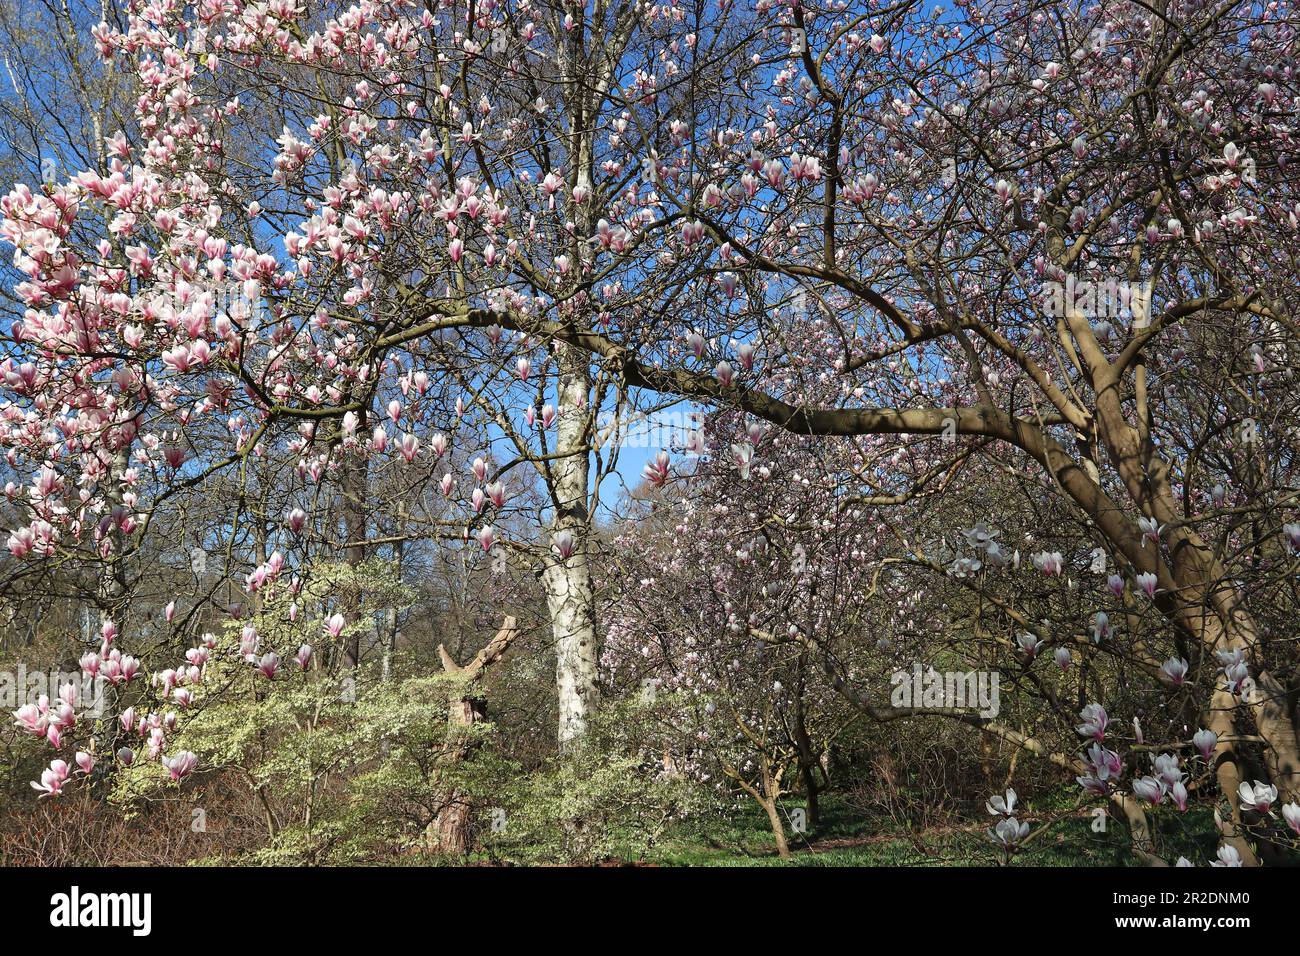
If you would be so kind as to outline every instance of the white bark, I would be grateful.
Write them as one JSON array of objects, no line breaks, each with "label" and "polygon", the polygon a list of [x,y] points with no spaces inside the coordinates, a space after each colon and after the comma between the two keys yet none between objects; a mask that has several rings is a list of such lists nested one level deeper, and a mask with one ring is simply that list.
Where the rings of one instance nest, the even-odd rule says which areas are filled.
[{"label": "white bark", "polygon": [[550,526],[553,535],[564,529],[573,536],[575,551],[565,560],[553,554],[543,575],[557,656],[556,680],[559,712],[558,739],[562,750],[582,735],[597,702],[597,670],[598,652],[595,618],[594,592],[588,559],[590,520],[588,505],[589,459],[589,409],[590,369],[587,356],[561,345],[559,395],[561,414],[557,425],[556,458],[550,469],[554,516]]},{"label": "white bark", "polygon": [[593,590],[585,557],[575,554],[562,564],[558,562],[546,570],[544,578],[557,656],[556,681],[559,713],[558,738],[562,750],[585,733],[589,717],[596,705],[596,677],[598,656],[593,608]]}]

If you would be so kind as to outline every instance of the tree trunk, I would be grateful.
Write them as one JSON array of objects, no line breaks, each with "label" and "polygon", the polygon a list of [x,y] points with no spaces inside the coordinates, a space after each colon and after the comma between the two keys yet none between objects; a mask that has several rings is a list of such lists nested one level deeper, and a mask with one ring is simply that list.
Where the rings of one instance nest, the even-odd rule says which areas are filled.
[{"label": "tree trunk", "polygon": [[[124,631],[128,628],[130,589],[127,582],[126,549],[128,545],[120,531],[115,528],[109,535],[112,549],[105,565],[100,568],[96,588],[95,601],[102,622],[111,619]],[[123,737],[119,717],[122,710],[118,688],[104,680],[96,681],[96,689],[102,696],[99,700],[98,730],[102,754],[109,758],[98,760],[91,777],[98,787],[104,785],[116,768],[115,754]],[[128,449],[120,449],[114,455],[111,474],[118,479],[129,467]],[[109,498],[110,510],[120,507],[122,502],[121,488],[114,480]],[[101,649],[102,635],[93,626],[88,629],[89,647],[97,652]]]},{"label": "tree trunk", "polygon": [[[588,545],[591,529],[589,507],[590,453],[594,431],[594,412],[588,407],[593,383],[589,353],[563,343],[555,343],[559,374],[557,386],[559,417],[556,442],[557,457],[547,475],[555,511],[551,529],[553,535],[563,531],[573,535],[574,552],[568,559],[556,558],[543,573],[557,656],[558,743],[561,751],[573,746],[582,736],[597,705],[597,671],[598,655],[594,593],[589,565]],[[562,96],[571,117],[566,144],[571,161],[568,171],[568,187],[592,192],[597,163],[594,118],[609,75],[607,57],[616,55],[603,42],[588,50],[584,26],[567,32],[557,51]],[[577,268],[572,281],[581,283],[590,273],[594,257],[591,245],[581,237],[592,236],[596,223],[596,204],[576,203],[569,252]],[[586,325],[590,319],[581,315],[586,307],[575,303],[579,323]],[[573,300],[582,303],[585,293]]]},{"label": "tree trunk", "polygon": [[557,428],[556,453],[558,457],[549,469],[551,490],[555,511],[551,527],[553,536],[563,531],[573,536],[574,551],[566,560],[554,555],[542,575],[557,655],[556,680],[559,713],[558,739],[561,750],[572,745],[584,733],[597,701],[597,648],[594,591],[588,558],[590,523],[588,505],[590,413],[587,405],[591,382],[588,356],[575,349],[559,345],[560,377],[558,393],[561,413]]},{"label": "tree trunk", "polygon": [[1155,854],[1155,848],[1148,817],[1141,805],[1135,798],[1122,792],[1115,792],[1108,798],[1124,818],[1129,829],[1131,850],[1135,857],[1145,864],[1151,866],[1163,866],[1168,865]]},{"label": "tree trunk", "polygon": [[[367,525],[368,460],[344,451],[341,466],[342,523],[345,540],[345,561],[354,572],[365,562]],[[342,649],[345,666],[354,670],[361,661],[361,628],[354,626],[352,635],[346,638]],[[360,580],[353,578],[354,595],[344,613],[349,625],[358,623],[363,613]],[[367,418],[363,409],[358,416],[357,433],[365,435]]]},{"label": "tree trunk", "polygon": [[[466,856],[470,849],[469,831],[470,807],[463,794],[453,791],[440,809],[428,835],[431,849],[439,853],[458,856]],[[464,738],[470,727],[485,717],[486,709],[482,700],[467,697],[452,702],[449,711],[449,738],[454,742],[459,738]],[[468,753],[469,747],[462,743],[454,746],[449,755],[449,762],[460,762]]]},{"label": "tree trunk", "polygon": [[[1114,369],[1094,357],[1098,428],[1109,455],[1134,504],[1167,528],[1168,565],[1159,558],[1159,548],[1134,556],[1134,565],[1172,577],[1173,591],[1160,596],[1164,612],[1201,645],[1204,655],[1223,650],[1245,651],[1258,688],[1240,701],[1223,691],[1214,692],[1208,726],[1221,737],[1234,734],[1248,712],[1263,739],[1265,764],[1282,801],[1293,799],[1300,790],[1300,739],[1286,709],[1284,689],[1263,669],[1256,628],[1239,591],[1212,548],[1184,518],[1172,485],[1170,466],[1151,446],[1148,438],[1124,419]],[[1234,825],[1223,828],[1225,842],[1233,845],[1247,862],[1255,859],[1236,828],[1241,820],[1235,788],[1241,774],[1227,749],[1220,745],[1216,776],[1223,796],[1233,808]],[[1071,314],[1079,335],[1087,320]]]},{"label": "tree trunk", "polygon": [[820,823],[819,806],[820,787],[816,774],[820,764],[808,733],[805,701],[806,685],[806,672],[808,653],[806,647],[800,654],[798,662],[798,678],[792,716],[792,732],[795,743],[800,776],[805,793],[807,806],[807,823],[809,828],[815,830]]},{"label": "tree trunk", "polygon": [[[498,661],[519,633],[515,617],[506,617],[496,636],[464,667],[458,666],[442,645],[438,650],[444,671],[465,677],[465,691],[461,697],[450,701],[448,717],[448,748],[440,762],[443,766],[452,766],[464,760],[473,746],[468,739],[469,730],[486,716],[486,703],[482,697],[472,693],[474,686],[489,666]],[[470,850],[469,828],[471,807],[465,795],[454,790],[448,794],[435,819],[425,832],[426,845],[433,852],[464,857]]]},{"label": "tree trunk", "polygon": [[776,842],[778,856],[782,859],[791,859],[791,853],[776,803],[775,797],[767,796],[761,802],[767,815],[772,832]]},{"label": "tree trunk", "polygon": [[556,681],[559,714],[558,739],[561,749],[569,747],[583,735],[596,702],[597,659],[592,585],[585,559],[575,555],[567,562],[549,567],[544,577],[557,657]]}]

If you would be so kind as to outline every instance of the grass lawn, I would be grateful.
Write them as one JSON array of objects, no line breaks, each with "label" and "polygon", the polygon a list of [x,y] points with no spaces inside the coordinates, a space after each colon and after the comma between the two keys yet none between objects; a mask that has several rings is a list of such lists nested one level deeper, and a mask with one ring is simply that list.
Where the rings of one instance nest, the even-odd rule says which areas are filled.
[{"label": "grass lawn", "polygon": [[[833,796],[823,797],[821,824],[817,831],[801,835],[786,831],[793,857],[787,861],[780,860],[765,816],[756,806],[740,804],[732,814],[694,821],[671,832],[645,857],[645,862],[668,866],[982,866],[1002,864],[1004,857],[986,835],[992,818],[973,818],[962,827],[907,834],[887,819],[868,819]],[[1106,832],[1093,832],[1093,818],[1079,815],[1044,823],[1064,807],[1033,806],[1019,818],[1031,824],[1031,837],[1026,850],[1011,859],[1012,866],[1139,866],[1129,852],[1127,828],[1113,819],[1106,820]],[[1158,847],[1171,864],[1180,854],[1202,866],[1214,857],[1215,840],[1210,810],[1194,810],[1185,815],[1158,811],[1155,816]],[[793,800],[784,802],[786,817],[803,802]]]}]

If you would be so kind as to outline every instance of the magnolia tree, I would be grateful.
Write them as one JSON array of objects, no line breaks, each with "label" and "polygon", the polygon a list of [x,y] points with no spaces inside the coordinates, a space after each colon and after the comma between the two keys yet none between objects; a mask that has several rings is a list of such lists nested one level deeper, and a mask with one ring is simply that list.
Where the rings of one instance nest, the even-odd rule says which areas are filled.
[{"label": "magnolia tree", "polygon": [[[863,657],[843,628],[857,623],[856,604],[870,600],[867,564],[841,560],[857,532],[840,521],[822,463],[805,458],[813,473],[803,476],[785,468],[775,477],[768,463],[750,470],[746,459],[756,448],[772,453],[793,439],[755,423],[737,435],[737,415],[689,433],[694,454],[707,455],[688,479],[648,493],[623,520],[627,529],[612,543],[608,572],[608,632],[602,660],[611,684],[638,683],[651,694],[678,694],[683,701],[677,759],[753,798],[766,814],[782,857],[789,853],[781,796],[799,791],[807,801],[797,833],[818,825],[820,793],[828,787],[826,766],[830,744],[855,716],[831,688],[831,678],[850,656]],[[735,467],[745,477],[728,481]]]},{"label": "magnolia tree", "polygon": [[[1293,376],[1295,350],[1286,267],[1297,227],[1288,129],[1276,119],[1287,98],[1292,38],[1286,11],[1233,5],[1178,5],[1179,27],[1134,4],[1097,5],[1068,15],[1031,4],[978,4],[952,15],[917,8],[880,13],[797,7],[772,16],[789,29],[786,68],[753,79],[763,92],[694,110],[699,120],[680,153],[661,157],[657,182],[664,205],[692,218],[679,243],[673,279],[688,289],[687,323],[660,322],[654,345],[609,334],[595,343],[641,385],[729,403],[801,434],[934,435],[954,456],[991,456],[1025,472],[1038,467],[1116,575],[1108,585],[1119,598],[1147,603],[1195,666],[1202,685],[1200,722],[1214,737],[1213,770],[1231,816],[1223,822],[1232,858],[1252,856],[1236,829],[1260,807],[1240,794],[1269,787],[1294,800],[1297,779],[1293,652],[1276,605],[1294,600]],[[787,334],[773,305],[799,301],[822,313],[835,338],[830,346]],[[1093,549],[1037,552],[1041,572],[1064,576],[1096,565]],[[762,385],[746,379],[754,355],[765,372]],[[829,381],[841,387],[834,402],[817,393]]]},{"label": "magnolia tree", "polygon": [[[925,11],[789,10],[790,57],[784,70],[763,77],[764,95],[735,100],[719,122],[705,109],[680,162],[690,175],[660,178],[664,200],[699,222],[694,251],[681,250],[678,275],[690,276],[691,329],[662,325],[657,366],[648,347],[608,337],[605,348],[622,357],[625,374],[653,387],[724,400],[799,433],[933,435],[955,450],[1041,467],[1117,571],[1115,590],[1148,601],[1201,665],[1204,728],[1216,735],[1214,774],[1233,815],[1224,824],[1238,856],[1251,853],[1234,832],[1243,814],[1240,787],[1254,776],[1292,800],[1297,783],[1293,652],[1275,603],[1290,600],[1295,571],[1292,481],[1294,341],[1287,264],[1297,228],[1287,129],[1277,121],[1290,77],[1291,33],[1282,10],[1188,4],[1177,7],[1179,27],[1135,4],[1100,5],[1068,15],[1025,4],[982,4],[952,16]],[[770,320],[772,295],[800,295],[831,324],[839,342],[804,365],[802,347]],[[770,380],[783,365],[782,388],[753,389],[725,357],[710,373],[708,364],[728,341],[756,350]],[[704,341],[697,363],[665,361],[674,333]],[[838,402],[808,401],[808,388],[829,379],[844,386]],[[1053,551],[1039,557],[1045,571],[1078,571]]]},{"label": "magnolia tree", "polygon": [[[96,46],[138,78],[134,148],[121,134],[106,141],[113,166],[11,193],[1,206],[27,306],[5,369],[5,439],[28,519],[10,538],[14,554],[36,559],[88,547],[107,554],[148,529],[151,502],[265,455],[293,460],[301,482],[337,481],[354,560],[366,549],[371,469],[385,459],[432,465],[454,449],[472,468],[439,480],[465,500],[454,520],[491,554],[506,472],[531,470],[547,494],[513,551],[541,571],[556,642],[561,741],[577,738],[596,700],[598,634],[590,558],[600,473],[611,466],[600,418],[673,395],[718,403],[801,436],[863,436],[894,450],[855,479],[893,490],[947,474],[943,494],[967,497],[1000,468],[1033,476],[1089,546],[1036,551],[1035,571],[1075,581],[1099,559],[1116,579],[1092,592],[1150,609],[1135,616],[1179,644],[1209,733],[1215,783],[1229,804],[1225,853],[1253,862],[1246,815],[1271,813],[1268,799],[1242,809],[1241,785],[1292,802],[1300,785],[1292,642],[1297,540],[1292,254],[1299,220],[1290,142],[1295,28],[1286,5],[1093,3],[1073,8],[1024,0],[963,3],[951,11],[919,3],[626,5],[213,2],[129,4],[123,28],[96,27]],[[1007,494],[1008,523],[1046,537],[1038,496]],[[735,441],[743,468],[762,468],[761,450]],[[989,528],[963,525],[989,564]],[[1093,628],[1097,609],[1077,602],[1078,630]],[[649,475],[661,483],[676,466],[656,458]]]},{"label": "magnolia tree", "polygon": [[[1148,862],[1162,862],[1150,815],[1181,815],[1197,805],[1213,807],[1223,829],[1238,809],[1244,831],[1265,856],[1284,854],[1300,814],[1292,803],[1269,816],[1278,794],[1254,779],[1225,806],[1214,798],[1216,733],[1200,725],[1216,680],[1233,684],[1247,673],[1232,654],[1189,664],[1186,644],[1145,595],[1129,593],[1040,468],[1015,476],[976,460],[945,460],[930,442],[909,447],[904,455],[875,439],[812,439],[783,433],[729,413],[711,417],[684,442],[697,464],[635,505],[615,546],[609,629],[604,658],[613,682],[633,675],[686,697],[679,747],[756,797],[779,827],[776,796],[801,790],[814,821],[825,747],[839,731],[834,697],[880,726],[876,733],[907,735],[903,725],[952,720],[965,730],[965,742],[1012,768],[1030,761],[1030,781],[1070,781],[1079,813],[1107,804],[1127,824],[1134,854]],[[1021,808],[1003,794],[991,840],[1009,854],[1018,851],[1030,828],[1015,817],[1035,802],[1018,781]],[[978,498],[954,497],[953,483],[981,489]],[[1033,822],[1054,823],[1040,811]]]},{"label": "magnolia tree", "polygon": [[[386,3],[342,7],[278,4],[130,5],[124,30],[103,24],[93,32],[101,53],[131,66],[141,86],[134,119],[144,142],[134,151],[120,134],[107,142],[113,165],[34,192],[20,187],[6,201],[6,235],[18,248],[29,313],[14,332],[30,351],[11,365],[12,415],[78,419],[75,455],[53,431],[13,442],[23,456],[80,482],[93,515],[117,508],[132,452],[146,442],[167,471],[156,494],[177,481],[194,482],[272,450],[297,456],[303,478],[338,480],[352,561],[364,557],[369,466],[383,456],[437,460],[453,442],[479,452],[472,478],[444,475],[444,493],[464,492],[468,529],[488,553],[499,538],[491,517],[505,502],[502,473],[521,466],[546,488],[548,537],[531,550],[547,592],[556,639],[561,741],[578,737],[595,699],[596,635],[587,543],[602,474],[614,461],[597,455],[601,414],[627,407],[626,383],[608,363],[594,364],[584,342],[567,343],[548,330],[633,325],[639,311],[625,281],[653,267],[659,252],[642,225],[662,218],[653,186],[640,178],[647,140],[668,134],[680,146],[691,124],[679,118],[662,131],[663,110],[682,114],[699,83],[719,89],[741,33],[728,21],[697,34],[705,12],[602,4],[585,13],[552,6]],[[55,523],[37,515],[18,539],[56,545],[81,535],[85,514]],[[99,242],[76,242],[86,216],[107,222]],[[429,389],[456,407],[455,417],[429,413]],[[226,448],[193,455],[201,436]],[[269,129],[267,103],[285,123]]]}]

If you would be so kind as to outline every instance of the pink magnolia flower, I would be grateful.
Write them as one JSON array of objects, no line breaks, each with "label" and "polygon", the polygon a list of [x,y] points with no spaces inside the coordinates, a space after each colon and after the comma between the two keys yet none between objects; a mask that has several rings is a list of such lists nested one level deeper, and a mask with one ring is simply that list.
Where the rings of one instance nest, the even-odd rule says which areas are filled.
[{"label": "pink magnolia flower", "polygon": [[41,700],[46,702],[44,706],[37,704],[27,704],[12,712],[17,724],[34,736],[42,737],[46,735],[49,726],[48,709],[47,699],[42,695]]},{"label": "pink magnolia flower", "polygon": [[1010,849],[1016,846],[1029,835],[1029,824],[1020,822],[1014,817],[1009,816],[1000,820],[993,829],[988,831],[990,838],[1005,849]]},{"label": "pink magnolia flower", "polygon": [[1110,720],[1104,708],[1100,704],[1090,703],[1082,709],[1080,716],[1083,722],[1075,728],[1081,736],[1091,737],[1098,741],[1104,739],[1106,728]]},{"label": "pink magnolia flower", "polygon": [[280,657],[272,651],[269,651],[260,658],[257,665],[258,671],[268,679],[274,679],[280,665]]},{"label": "pink magnolia flower", "polygon": [[[120,682],[124,684],[129,682],[138,674],[139,662],[136,658],[127,655],[123,655],[118,662],[120,663]],[[114,684],[119,681],[113,681]]]},{"label": "pink magnolia flower", "polygon": [[1098,743],[1094,743],[1089,749],[1086,756],[1093,773],[1097,778],[1103,781],[1118,780],[1122,774],[1123,765],[1122,760],[1117,752],[1106,749]]},{"label": "pink magnolia flower", "polygon": [[1167,791],[1165,784],[1155,777],[1147,776],[1133,781],[1132,788],[1136,797],[1153,805],[1157,805],[1163,801]]},{"label": "pink magnolia flower", "polygon": [[1100,645],[1102,641],[1112,636],[1113,632],[1110,624],[1108,615],[1103,611],[1098,611],[1094,618],[1092,641],[1095,645]]},{"label": "pink magnolia flower", "polygon": [[1180,686],[1184,683],[1189,666],[1187,661],[1177,658],[1171,658],[1162,664],[1160,670],[1162,676],[1175,686]]},{"label": "pink magnolia flower", "polygon": [[790,161],[790,174],[797,181],[807,181],[814,182],[820,179],[821,175],[820,161],[815,157],[801,155],[797,153],[792,153]]},{"label": "pink magnolia flower", "polygon": [[1218,736],[1214,731],[1206,729],[1199,729],[1193,737],[1193,744],[1201,755],[1207,762],[1211,761],[1216,746],[1218,742]]},{"label": "pink magnolia flower", "polygon": [[1211,863],[1212,867],[1234,868],[1243,866],[1243,861],[1238,851],[1232,846],[1228,844],[1222,844],[1217,851],[1217,859]]},{"label": "pink magnolia flower", "polygon": [[198,764],[197,756],[191,752],[182,750],[170,757],[163,757],[162,762],[169,774],[172,781],[179,781],[192,772]]},{"label": "pink magnolia flower", "polygon": [[659,451],[651,462],[646,465],[643,471],[643,477],[656,487],[661,487],[666,483],[669,473],[670,458],[667,452]]},{"label": "pink magnolia flower", "polygon": [[1171,785],[1169,794],[1172,801],[1177,807],[1180,812],[1186,812],[1189,795],[1183,780],[1178,780]]},{"label": "pink magnolia flower", "polygon": [[747,480],[750,476],[751,466],[754,454],[754,446],[748,442],[742,442],[731,445],[730,450],[741,478]]},{"label": "pink magnolia flower", "polygon": [[1092,774],[1081,775],[1076,777],[1076,781],[1083,790],[1095,796],[1106,796],[1110,793],[1110,788],[1108,783]]},{"label": "pink magnolia flower", "polygon": [[42,771],[39,783],[34,781],[30,784],[33,788],[41,792],[42,796],[53,796],[61,794],[63,786],[70,777],[70,769],[65,760],[57,759],[51,761],[48,769]]},{"label": "pink magnolia flower", "polygon": [[1287,548],[1289,553],[1294,554],[1300,553],[1300,523],[1288,523],[1283,525],[1283,533],[1286,540]]},{"label": "pink magnolia flower", "polygon": [[554,535],[553,542],[553,549],[558,556],[563,560],[567,560],[576,550],[576,541],[575,537],[571,531],[567,529],[562,529]]},{"label": "pink magnolia flower", "polygon": [[986,802],[986,810],[991,815],[997,816],[1001,815],[1008,816],[1014,815],[1017,795],[1013,789],[1007,789],[1005,796],[995,795]]},{"label": "pink magnolia flower", "polygon": [[20,559],[32,551],[35,541],[35,536],[30,528],[22,528],[11,533],[6,544],[13,555]]},{"label": "pink magnolia flower", "polygon": [[1036,568],[1048,576],[1060,576],[1063,572],[1063,558],[1060,552],[1044,552],[1035,553],[1031,559]]},{"label": "pink magnolia flower", "polygon": [[1017,635],[1017,642],[1019,649],[1029,657],[1035,657],[1043,642],[1031,633],[1026,632],[1022,632]]},{"label": "pink magnolia flower", "polygon": [[1143,534],[1143,547],[1147,539],[1158,544],[1162,533],[1164,529],[1156,519],[1143,517],[1138,519],[1139,528]]},{"label": "pink magnolia flower", "polygon": [[257,652],[260,641],[256,628],[253,624],[247,624],[242,628],[240,642],[240,654],[246,659],[250,660],[254,658]]}]

